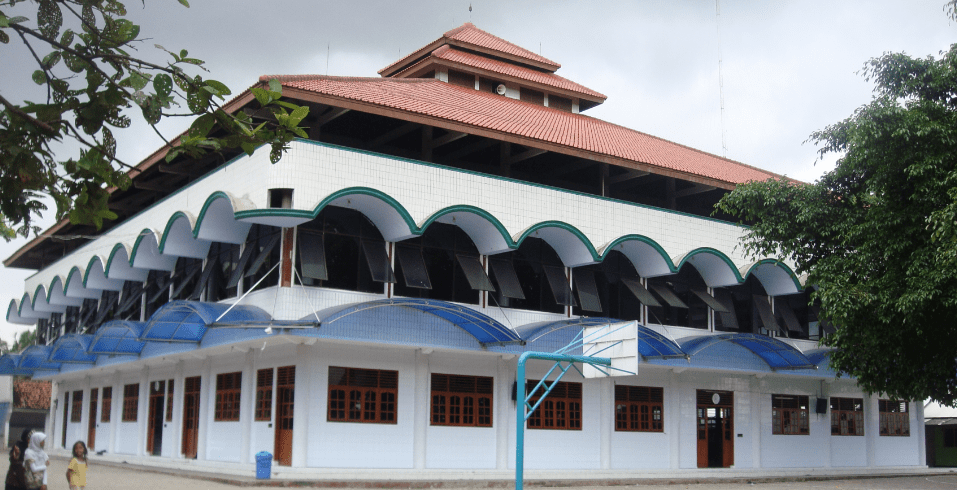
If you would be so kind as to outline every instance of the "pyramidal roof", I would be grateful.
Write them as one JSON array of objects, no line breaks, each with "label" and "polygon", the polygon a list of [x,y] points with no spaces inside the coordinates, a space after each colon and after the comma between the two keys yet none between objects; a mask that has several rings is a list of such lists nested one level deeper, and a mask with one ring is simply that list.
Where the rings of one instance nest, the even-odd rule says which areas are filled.
[{"label": "pyramidal roof", "polygon": [[561,65],[544,57],[489,33],[476,27],[471,23],[466,23],[461,26],[446,32],[438,39],[382,69],[378,73],[384,77],[388,77],[419,61],[436,49],[444,45],[449,45],[470,50],[497,57],[534,68],[551,72],[556,71]]}]

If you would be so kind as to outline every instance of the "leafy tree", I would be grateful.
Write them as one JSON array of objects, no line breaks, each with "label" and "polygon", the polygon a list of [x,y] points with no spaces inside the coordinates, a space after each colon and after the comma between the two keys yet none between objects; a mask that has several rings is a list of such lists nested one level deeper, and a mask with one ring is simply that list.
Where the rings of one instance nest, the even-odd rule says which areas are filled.
[{"label": "leafy tree", "polygon": [[17,353],[21,352],[30,346],[36,344],[36,329],[22,331],[17,337],[9,350],[11,352]]},{"label": "leafy tree", "polygon": [[[281,100],[281,86],[276,80],[252,89],[258,102],[274,116],[258,126],[244,112],[228,113],[222,105],[231,92],[223,83],[202,77],[204,61],[190,56],[187,50],[171,51],[156,45],[164,61],[153,61],[130,54],[141,45],[140,27],[124,17],[127,9],[119,0],[0,0],[0,44],[20,43],[35,59],[31,80],[45,89],[45,100],[15,102],[0,96],[0,236],[7,238],[39,231],[33,220],[47,208],[42,199],[47,195],[55,201],[57,218],[68,216],[73,223],[101,226],[103,220],[118,217],[106,207],[111,188],[127,189],[132,165],[117,158],[116,128],[127,128],[131,123],[128,109],[135,108],[153,128],[165,117],[197,116],[188,131],[168,153],[167,161],[182,155],[195,158],[207,152],[238,148],[250,154],[263,143],[271,145],[271,161],[276,162],[295,136],[307,137],[299,124],[309,110]],[[67,141],[80,148],[64,158],[61,144]],[[25,79],[31,68],[4,68],[24,71]],[[188,8],[187,0],[177,1]]]},{"label": "leafy tree", "polygon": [[837,349],[830,360],[834,368],[856,378],[864,390],[910,400],[931,399],[952,406],[957,403],[957,155],[957,44],[937,58],[913,58],[901,53],[889,53],[865,63],[863,76],[875,84],[873,99],[844,120],[812,134],[810,140],[820,145],[820,154],[842,154],[835,169],[813,184],[774,180],[744,184],[721,200],[716,207],[751,223],[743,242],[748,253],[792,259],[799,274],[808,273],[807,284],[817,288],[811,297],[820,302],[821,316],[837,326],[837,331],[822,342]]}]

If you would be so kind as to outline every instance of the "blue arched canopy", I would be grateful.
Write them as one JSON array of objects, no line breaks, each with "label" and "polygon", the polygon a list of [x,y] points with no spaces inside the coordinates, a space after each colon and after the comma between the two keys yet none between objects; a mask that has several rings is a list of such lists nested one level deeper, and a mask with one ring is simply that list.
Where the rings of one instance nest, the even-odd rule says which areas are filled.
[{"label": "blue arched canopy", "polygon": [[140,340],[151,341],[184,342],[198,342],[202,340],[208,327],[214,324],[232,325],[259,324],[268,324],[271,320],[271,316],[263,310],[255,306],[197,302],[180,300],[167,303],[153,314],[140,337]]},{"label": "blue arched canopy", "polygon": [[49,359],[55,362],[78,363],[94,363],[98,355],[89,353],[88,351],[93,339],[93,335],[68,334],[61,337],[54,342],[52,351]]},{"label": "blue arched canopy", "polygon": [[705,350],[717,345],[728,342],[733,343],[748,350],[760,358],[773,370],[816,369],[815,364],[794,347],[772,337],[751,333],[726,333],[714,335],[694,337],[681,341],[681,348],[692,357],[691,358]]},{"label": "blue arched canopy", "polygon": [[[564,329],[573,328],[579,331],[586,327],[626,323],[628,322],[611,318],[593,317],[582,317],[580,318],[531,323],[517,327],[519,333],[525,342],[532,342],[551,333]],[[637,333],[638,354],[644,359],[686,358],[687,356],[676,343],[657,332],[638,323]]]},{"label": "blue arched canopy", "polygon": [[440,318],[465,331],[483,345],[494,345],[517,344],[522,343],[522,339],[512,330],[490,317],[470,308],[439,300],[425,299],[393,298],[346,305],[322,311],[321,320],[323,325],[331,324],[349,315],[377,308],[407,308]]},{"label": "blue arched canopy", "polygon": [[103,324],[97,331],[92,340],[88,351],[95,354],[122,355],[136,355],[142,352],[145,342],[139,340],[146,326],[146,322],[138,322],[123,320],[115,320]]},{"label": "blue arched canopy", "polygon": [[1,356],[0,357],[0,375],[29,375],[33,372],[20,372],[18,368],[21,356],[18,354],[6,354]]},{"label": "blue arched canopy", "polygon": [[35,345],[29,347],[21,353],[20,361],[18,365],[18,369],[23,370],[59,370],[61,366],[60,362],[49,361],[53,348],[52,346],[45,346]]}]

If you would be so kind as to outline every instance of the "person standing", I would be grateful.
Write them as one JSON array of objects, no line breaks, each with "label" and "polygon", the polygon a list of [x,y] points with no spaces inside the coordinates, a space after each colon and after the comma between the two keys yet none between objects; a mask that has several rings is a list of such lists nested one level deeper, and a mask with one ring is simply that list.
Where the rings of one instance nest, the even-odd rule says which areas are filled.
[{"label": "person standing", "polygon": [[71,490],[81,490],[85,488],[86,484],[87,460],[88,451],[84,441],[77,441],[73,446],[73,457],[70,462],[66,474],[67,480]]},{"label": "person standing", "polygon": [[11,448],[9,454],[9,465],[5,483],[5,490],[23,490],[26,488],[25,483],[25,476],[23,460],[33,429],[26,429],[22,432],[20,440],[15,443]]},{"label": "person standing", "polygon": [[32,490],[36,489],[47,490],[47,466],[49,458],[44,450],[46,435],[41,432],[34,432],[30,437],[29,445],[25,453],[23,465],[25,472],[25,476],[26,488]]}]

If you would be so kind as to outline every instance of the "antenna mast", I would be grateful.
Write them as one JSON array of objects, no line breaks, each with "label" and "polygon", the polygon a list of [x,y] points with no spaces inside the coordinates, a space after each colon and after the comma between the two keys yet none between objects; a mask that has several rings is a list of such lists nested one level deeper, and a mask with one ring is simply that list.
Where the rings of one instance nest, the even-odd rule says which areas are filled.
[{"label": "antenna mast", "polygon": [[725,110],[725,105],[723,91],[723,80],[722,59],[721,42],[720,19],[720,0],[715,0],[716,16],[717,45],[718,51],[718,64],[719,86],[720,108],[721,141],[722,147],[722,156],[727,158],[727,150],[725,124],[724,118]]}]

